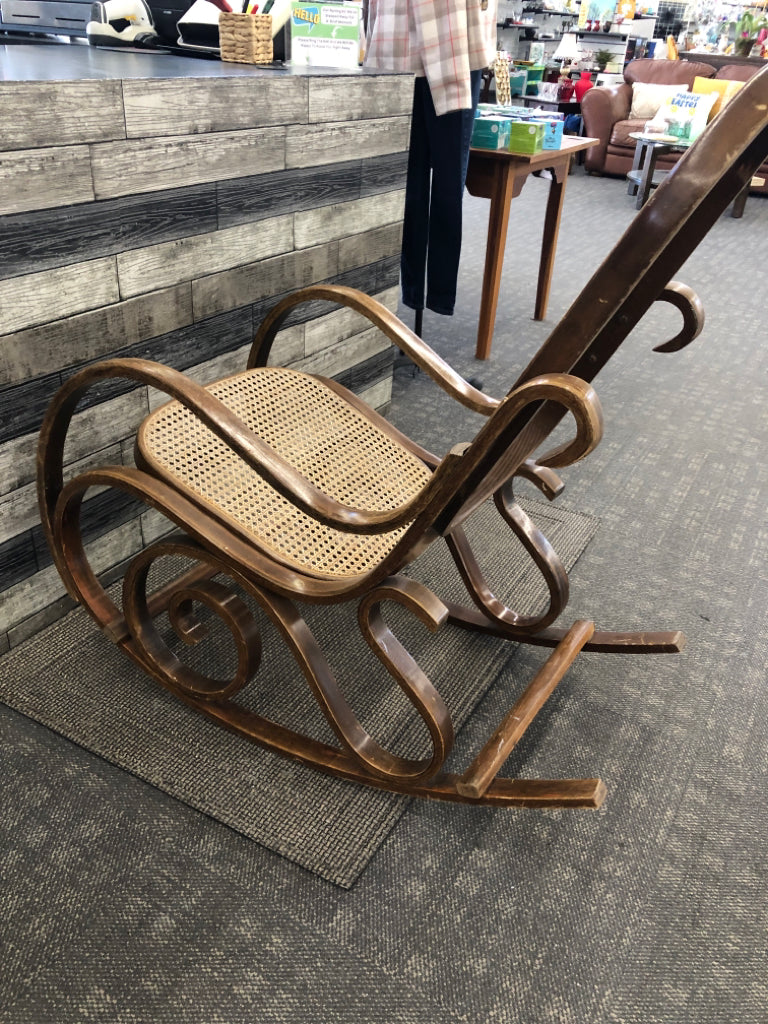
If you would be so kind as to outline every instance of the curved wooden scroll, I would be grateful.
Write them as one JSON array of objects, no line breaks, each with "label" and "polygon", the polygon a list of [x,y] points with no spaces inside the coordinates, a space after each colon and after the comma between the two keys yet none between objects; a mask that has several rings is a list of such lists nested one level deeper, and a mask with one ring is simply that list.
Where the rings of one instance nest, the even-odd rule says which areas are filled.
[{"label": "curved wooden scroll", "polygon": [[704,324],[704,311],[701,301],[696,293],[689,287],[677,281],[670,281],[659,296],[658,301],[665,301],[675,306],[683,314],[683,326],[680,332],[673,338],[654,347],[653,351],[660,352],[672,352],[681,350],[697,337],[702,331]]},{"label": "curved wooden scroll", "polygon": [[459,526],[445,539],[470,596],[477,607],[495,621],[504,624],[509,636],[536,633],[554,622],[566,606],[569,594],[569,582],[567,572],[549,541],[514,500],[510,483],[496,497],[496,504],[505,520],[541,573],[549,592],[549,604],[543,611],[536,614],[524,614],[513,610],[494,595],[484,577],[463,529]]}]

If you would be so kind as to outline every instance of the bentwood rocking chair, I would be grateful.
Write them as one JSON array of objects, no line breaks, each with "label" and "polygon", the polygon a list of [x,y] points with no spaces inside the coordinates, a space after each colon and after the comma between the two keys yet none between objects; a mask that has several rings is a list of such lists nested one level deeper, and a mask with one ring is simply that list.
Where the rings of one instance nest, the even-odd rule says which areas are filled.
[{"label": "bentwood rocking chair", "polygon": [[[136,664],[192,707],[250,740],[342,778],[411,795],[493,805],[597,807],[605,796],[601,780],[517,780],[496,777],[513,747],[581,649],[645,653],[680,650],[681,634],[596,632],[593,623],[580,620],[567,629],[553,624],[568,603],[568,576],[553,549],[514,500],[512,479],[526,475],[551,499],[560,489],[554,470],[585,456],[599,443],[602,427],[600,407],[589,382],[656,300],[670,301],[684,314],[681,332],[656,350],[673,352],[698,336],[703,320],[697,297],[670,279],[768,154],[768,70],[751,80],[679,163],[636,218],[507,396],[497,401],[474,389],[382,305],[354,290],[324,284],[306,288],[282,300],[262,323],[244,371],[203,388],[176,371],[144,360],[117,359],[90,366],[69,380],[54,399],[43,425],[39,454],[39,489],[42,520],[58,568],[70,592]],[[361,312],[440,385],[449,397],[487,417],[474,439],[437,458],[406,437],[336,382],[267,364],[273,339],[296,304],[323,298]],[[442,768],[454,741],[451,718],[439,693],[386,625],[381,609],[388,600],[400,604],[434,631],[445,622],[498,637],[555,648],[541,670],[464,772],[452,775]],[[421,759],[403,757],[380,746],[356,717],[300,612],[300,604],[356,602],[360,634],[403,690],[431,736],[431,754]],[[113,466],[87,470],[64,485],[62,459],[69,422],[80,397],[95,381],[122,376],[161,389],[172,398],[143,421],[136,442],[136,468]],[[179,529],[136,555],[125,574],[121,610],[102,587],[85,557],[80,525],[82,497],[89,487],[118,488],[160,512]],[[234,582],[273,620],[337,738],[337,746],[322,742],[249,711],[234,699],[256,671],[260,640],[249,609],[221,578]],[[483,578],[462,524],[489,498],[496,504],[500,528],[510,528],[532,557],[547,584],[550,599],[539,615],[522,615],[499,601]],[[225,620],[235,639],[239,663],[235,678],[223,684],[185,666],[169,650],[154,620],[165,611],[178,632],[192,643],[197,637],[201,604]],[[430,544],[444,538],[471,599],[471,607],[444,601],[403,572]],[[147,596],[147,579],[151,563],[165,554],[190,558],[196,567]],[[569,410],[576,423],[575,437],[534,462],[530,458]]]}]

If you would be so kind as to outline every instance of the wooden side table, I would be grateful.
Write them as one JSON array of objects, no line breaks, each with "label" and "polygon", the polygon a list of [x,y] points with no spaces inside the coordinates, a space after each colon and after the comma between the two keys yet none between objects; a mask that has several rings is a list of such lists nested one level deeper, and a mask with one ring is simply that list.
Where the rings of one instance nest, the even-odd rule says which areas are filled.
[{"label": "wooden side table", "polygon": [[667,170],[655,171],[657,160],[660,155],[688,148],[688,144],[671,136],[647,135],[639,133],[630,133],[630,137],[636,140],[636,145],[632,169],[627,174],[628,185],[627,194],[637,196],[636,208],[640,210],[649,197],[651,189],[658,186],[668,174]]},{"label": "wooden side table", "polygon": [[[657,187],[668,174],[668,170],[655,171],[657,159],[661,154],[689,148],[690,143],[666,136],[651,136],[640,133],[629,133],[636,141],[636,146],[632,169],[627,173],[628,195],[637,195],[636,208],[640,209],[648,199],[651,189]],[[763,184],[763,179],[754,176],[750,182],[734,200],[731,211],[731,216],[738,219],[742,217],[749,192],[752,187]]]},{"label": "wooden side table", "polygon": [[544,319],[548,302],[565,188],[572,157],[577,153],[598,144],[598,139],[564,135],[560,150],[544,150],[532,155],[477,149],[470,150],[466,187],[471,195],[491,200],[476,349],[477,359],[487,359],[490,354],[496,315],[511,201],[519,195],[529,175],[538,170],[549,169],[552,173],[544,220],[534,319]]}]

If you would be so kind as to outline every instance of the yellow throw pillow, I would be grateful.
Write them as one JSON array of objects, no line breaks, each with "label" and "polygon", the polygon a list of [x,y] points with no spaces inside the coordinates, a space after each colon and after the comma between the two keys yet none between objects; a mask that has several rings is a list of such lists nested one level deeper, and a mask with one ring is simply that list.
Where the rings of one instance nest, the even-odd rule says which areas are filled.
[{"label": "yellow throw pillow", "polygon": [[709,115],[710,121],[728,101],[742,88],[745,83],[741,81],[695,77],[691,92],[705,95],[713,93],[718,94]]},{"label": "yellow throw pillow", "polygon": [[649,120],[654,118],[665,99],[681,92],[688,91],[688,87],[684,85],[671,85],[656,83],[649,83],[635,82],[632,86],[632,103],[629,118],[633,120],[638,119]]}]

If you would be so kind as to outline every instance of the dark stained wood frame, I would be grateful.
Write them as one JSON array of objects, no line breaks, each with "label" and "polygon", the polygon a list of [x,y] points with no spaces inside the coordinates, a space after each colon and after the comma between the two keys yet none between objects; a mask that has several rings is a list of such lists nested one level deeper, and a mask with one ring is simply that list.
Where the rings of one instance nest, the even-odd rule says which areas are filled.
[{"label": "dark stained wood frame", "polygon": [[[42,426],[38,455],[38,485],[42,523],[57,567],[70,593],[86,607],[107,636],[152,677],[215,722],[275,751],[342,778],[414,796],[503,806],[599,807],[605,791],[599,779],[553,780],[500,779],[497,774],[522,734],[581,650],[647,653],[680,650],[684,639],[679,632],[596,632],[592,622],[577,622],[569,629],[554,625],[568,601],[568,577],[553,548],[515,502],[511,481],[525,475],[552,499],[561,489],[555,470],[586,456],[600,441],[603,418],[590,382],[655,300],[670,302],[684,317],[680,332],[656,350],[671,353],[689,343],[700,333],[704,315],[695,294],[671,278],[723,211],[741,191],[768,154],[768,68],[750,80],[668,175],[504,399],[493,399],[472,387],[381,304],[352,289],[323,284],[303,289],[277,304],[258,330],[247,365],[252,369],[266,366],[274,338],[296,304],[323,299],[357,310],[430,375],[451,398],[486,417],[472,443],[453,447],[442,460],[421,448],[333,381],[323,383],[431,470],[427,483],[397,509],[353,509],[324,494],[207,390],[176,371],[141,359],[106,360],[74,375],[55,396]],[[301,572],[222,520],[215,507],[181,492],[170,477],[150,473],[139,444],[136,468],[105,465],[63,482],[63,447],[77,401],[96,381],[118,376],[156,387],[183,404],[248,465],[307,516],[355,537],[404,530],[385,557],[369,571],[345,578]],[[451,718],[438,692],[387,626],[381,607],[393,600],[435,631],[445,622],[500,638],[555,648],[545,664],[463,775],[442,771],[454,739]],[[404,692],[431,738],[431,754],[422,758],[404,758],[382,747],[359,723],[295,602],[329,603],[356,600],[361,636]],[[181,532],[148,547],[133,559],[125,575],[121,610],[103,589],[85,555],[80,525],[81,500],[89,487],[114,487],[159,510]],[[223,576],[258,605],[283,636],[339,743],[324,744],[243,708],[233,699],[257,671],[261,657],[260,634],[247,604]],[[548,605],[537,615],[521,615],[498,599],[484,580],[462,523],[489,498],[540,570],[549,590]],[[230,629],[238,664],[231,680],[210,679],[184,666],[166,646],[154,620],[164,611],[185,643],[198,643],[205,633],[196,608],[211,610]],[[474,607],[444,601],[401,572],[440,536],[445,539]],[[195,567],[154,593],[146,593],[151,563],[167,554],[183,558]],[[532,456],[569,411],[577,427],[572,439],[533,462]]]},{"label": "dark stained wood frame", "polygon": [[573,136],[564,136],[560,150],[541,150],[531,155],[476,149],[470,151],[466,184],[468,192],[473,196],[491,199],[485,261],[482,283],[475,358],[486,359],[490,357],[502,271],[509,218],[512,200],[519,196],[527,179],[532,173],[547,169],[551,176],[544,217],[534,313],[534,320],[543,320],[546,315],[554,266],[560,222],[569,172],[575,155],[597,144],[599,140]]}]

